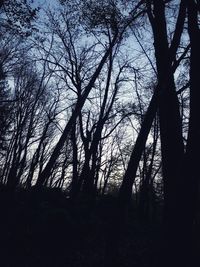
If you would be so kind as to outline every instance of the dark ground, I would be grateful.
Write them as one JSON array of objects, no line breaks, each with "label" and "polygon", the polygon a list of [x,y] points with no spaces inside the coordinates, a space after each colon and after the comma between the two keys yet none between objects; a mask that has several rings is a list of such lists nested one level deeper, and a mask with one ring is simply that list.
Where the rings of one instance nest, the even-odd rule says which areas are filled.
[{"label": "dark ground", "polygon": [[[45,189],[39,192],[34,190],[28,191],[20,190],[14,193],[9,191],[5,187],[1,187],[0,198],[0,229],[1,249],[0,266],[5,267],[71,267],[102,267],[106,266],[105,261],[106,241],[109,234],[110,225],[115,199],[109,195],[97,200],[95,204],[89,209],[84,201],[79,201],[72,203],[66,198],[64,194],[57,190]],[[139,222],[136,218],[134,208],[128,212],[130,213],[119,238],[117,262],[118,266],[125,267],[153,267],[160,254],[160,246],[161,228],[158,223],[150,224]]]}]

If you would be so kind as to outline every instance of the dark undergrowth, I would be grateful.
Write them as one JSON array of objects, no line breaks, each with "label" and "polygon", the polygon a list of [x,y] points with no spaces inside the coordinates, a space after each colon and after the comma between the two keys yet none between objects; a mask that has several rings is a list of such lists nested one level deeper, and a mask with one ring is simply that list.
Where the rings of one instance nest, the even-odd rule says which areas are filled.
[{"label": "dark undergrowth", "polygon": [[[5,187],[1,185],[0,200],[0,212],[1,216],[0,225],[1,250],[0,266],[5,267],[65,267],[102,267],[106,266],[106,243],[109,235],[110,223],[114,223],[112,219],[113,210],[116,202],[114,197],[110,196],[105,196],[98,199],[92,206],[88,207],[87,202],[82,200],[78,200],[72,203],[61,190],[53,189],[43,189],[39,191],[34,189],[29,190],[24,190],[20,189],[15,192],[10,191]],[[145,223],[138,220],[133,206],[129,211],[126,222],[120,232],[115,234],[119,236],[117,262],[120,267],[151,267],[155,266],[160,253],[160,246],[161,228],[159,223]]]}]

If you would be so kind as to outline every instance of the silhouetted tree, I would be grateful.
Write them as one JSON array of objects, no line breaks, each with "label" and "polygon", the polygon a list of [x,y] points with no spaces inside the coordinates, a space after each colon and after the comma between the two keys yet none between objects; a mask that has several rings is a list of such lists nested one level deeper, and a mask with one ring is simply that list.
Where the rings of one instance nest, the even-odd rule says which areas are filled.
[{"label": "silhouetted tree", "polygon": [[[117,14],[114,7],[112,7],[110,12],[108,9],[108,18],[104,16],[99,20],[95,18],[95,22],[91,21],[94,28],[95,27],[105,27],[106,31],[107,40],[107,44],[105,49],[104,54],[99,62],[98,66],[93,71],[87,83],[84,87],[84,89],[79,90],[79,92],[76,104],[72,114],[68,121],[62,134],[54,149],[52,154],[49,160],[37,181],[37,186],[40,186],[45,183],[45,180],[50,176],[53,166],[57,159],[60,153],[60,151],[63,146],[64,142],[69,134],[76,120],[79,115],[82,108],[90,92],[94,86],[96,81],[102,70],[106,62],[114,47],[121,41],[124,34],[126,30],[133,20],[138,17],[140,13],[138,15],[137,11],[128,19],[121,25],[118,25]],[[94,12],[94,8],[91,6],[90,10]],[[113,12],[114,17],[109,14]],[[94,24],[97,23],[97,25]]]},{"label": "silhouetted tree", "polygon": [[[141,126],[141,130],[140,131],[133,150],[130,159],[120,190],[119,197],[121,201],[126,203],[130,201],[131,196],[132,192],[132,187],[135,179],[138,166],[143,150],[144,150],[146,141],[151,128],[152,123],[156,113],[158,106],[158,98],[160,98],[160,92],[162,85],[158,82],[148,108]],[[166,14],[162,13],[165,7],[165,3],[158,3],[155,5],[161,5],[161,10],[156,10],[152,11],[152,5],[154,4],[147,1],[148,14],[153,30],[156,39],[154,43],[155,49],[158,49],[159,46],[162,46],[162,42],[166,42],[165,44],[165,48],[169,56],[166,56],[170,70],[169,71],[171,76],[173,77],[173,73],[177,69],[172,67],[176,62],[176,53],[179,46],[180,41],[183,29],[185,16],[185,4],[181,4],[179,14],[177,18],[176,27],[174,31],[174,35],[170,47],[169,47],[167,39],[167,34],[165,26],[165,15]],[[163,15],[163,25],[156,23],[156,12],[158,12],[159,16]],[[165,63],[158,63],[164,68],[160,75],[161,75],[163,71],[163,77],[168,80],[165,75],[166,67]],[[156,57],[164,57],[165,53],[161,51],[156,51]],[[178,100],[176,100],[175,108],[179,109]],[[177,98],[174,88],[174,99],[178,99]],[[159,79],[159,72],[157,68],[157,74]],[[179,128],[181,135],[181,124]],[[167,105],[166,99],[164,100],[166,105]],[[165,59],[160,58],[160,61]],[[160,37],[162,33],[164,36]],[[167,89],[169,87],[166,85]],[[170,140],[167,138],[168,142]],[[166,82],[163,83],[166,84]]]}]

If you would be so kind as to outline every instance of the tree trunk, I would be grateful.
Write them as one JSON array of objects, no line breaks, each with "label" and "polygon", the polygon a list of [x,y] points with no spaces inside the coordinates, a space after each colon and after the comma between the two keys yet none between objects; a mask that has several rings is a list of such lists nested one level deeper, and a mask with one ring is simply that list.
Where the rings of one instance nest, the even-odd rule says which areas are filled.
[{"label": "tree trunk", "polygon": [[119,196],[120,202],[124,203],[125,206],[130,202],[132,194],[132,190],[133,184],[135,180],[136,174],[141,157],[142,153],[144,150],[147,138],[149,134],[152,124],[154,117],[155,117],[158,105],[158,92],[159,90],[158,85],[153,95],[141,126],[141,128],[138,136],[133,150],[129,161],[127,169],[123,178],[123,179],[119,192]]},{"label": "tree trunk", "polygon": [[179,218],[179,232],[180,240],[179,245],[180,255],[183,259],[183,263],[182,266],[196,266],[197,254],[197,247],[195,247],[196,239],[195,232],[197,209],[199,191],[199,183],[200,179],[199,168],[199,160],[198,156],[200,149],[200,126],[199,121],[200,107],[199,103],[200,95],[200,77],[199,73],[200,55],[200,32],[198,24],[197,6],[194,0],[187,0],[188,22],[188,31],[190,39],[191,48],[190,61],[190,114],[187,144],[182,167],[180,170],[180,180],[181,194],[179,202],[178,202],[180,206],[178,214]]}]

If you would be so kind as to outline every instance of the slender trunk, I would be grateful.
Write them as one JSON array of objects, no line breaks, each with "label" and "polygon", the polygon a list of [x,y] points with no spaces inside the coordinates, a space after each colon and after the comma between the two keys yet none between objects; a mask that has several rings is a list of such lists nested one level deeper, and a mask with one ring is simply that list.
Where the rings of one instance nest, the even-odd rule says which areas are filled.
[{"label": "slender trunk", "polygon": [[151,218],[153,218],[152,214],[150,214],[150,207],[153,206],[152,200],[153,202],[152,196],[153,185],[152,180],[153,167],[156,150],[157,143],[158,139],[158,135],[157,118],[155,118],[154,122],[154,135],[153,137],[154,141],[153,141],[151,157],[150,163],[146,170],[144,179],[141,186],[139,196],[139,212],[141,220],[146,221],[147,221]]},{"label": "slender trunk", "polygon": [[[200,57],[200,30],[198,24],[198,16],[197,7],[195,1],[191,0],[187,0],[188,10],[188,31],[190,39],[191,46],[190,65],[190,112],[189,127],[187,145],[186,149],[185,160],[188,163],[183,165],[185,179],[184,184],[188,194],[188,200],[186,204],[186,211],[190,220],[194,221],[196,209],[197,201],[197,197],[200,178],[198,165],[199,161],[198,155],[200,150],[200,126],[199,121],[200,107],[199,103],[200,95],[200,77],[199,73]],[[188,188],[188,178],[189,182],[190,188]]]},{"label": "slender trunk", "polygon": [[72,169],[73,167],[72,179],[71,186],[70,195],[72,198],[77,190],[78,184],[78,153],[76,137],[76,124],[74,124],[71,135],[71,139],[73,151],[72,150],[73,156],[73,164]]},{"label": "slender trunk", "polygon": [[158,85],[153,95],[141,126],[139,134],[135,143],[135,145],[130,158],[127,169],[123,178],[123,179],[119,192],[119,196],[120,202],[124,202],[125,207],[129,201],[130,202],[132,194],[132,188],[135,180],[136,174],[141,157],[142,153],[144,150],[147,138],[149,134],[152,124],[154,117],[155,117],[158,105],[158,92],[159,90]]},{"label": "slender trunk", "polygon": [[44,142],[47,136],[47,132],[52,121],[53,120],[49,120],[46,124],[43,130],[42,136],[41,137],[37,148],[32,158],[32,159],[29,170],[28,176],[26,182],[27,189],[28,188],[30,188],[32,183],[33,177],[35,170],[36,166],[37,166],[39,161],[40,155],[42,149],[42,145]]}]

